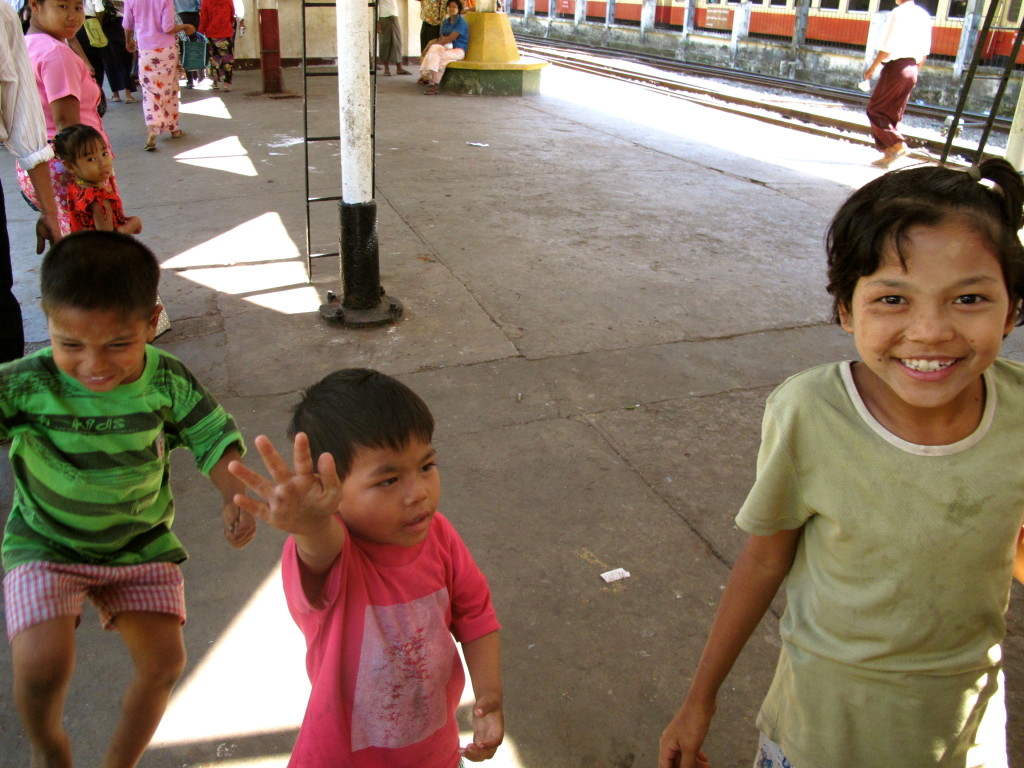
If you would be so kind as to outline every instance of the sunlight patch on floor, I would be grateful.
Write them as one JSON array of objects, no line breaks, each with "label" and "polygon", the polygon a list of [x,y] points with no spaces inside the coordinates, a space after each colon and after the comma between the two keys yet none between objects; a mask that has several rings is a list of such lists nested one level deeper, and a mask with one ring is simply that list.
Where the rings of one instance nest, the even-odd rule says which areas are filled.
[{"label": "sunlight patch on floor", "polygon": [[[234,620],[217,640],[202,661],[177,688],[152,743],[156,746],[222,739],[299,727],[310,689],[304,663],[305,647],[301,633],[291,620],[283,594],[280,571],[278,566],[266,578]],[[269,766],[286,764],[261,760],[240,762],[239,766]],[[217,762],[218,766],[236,764]]]},{"label": "sunlight patch on floor", "polygon": [[280,291],[274,291],[246,297],[246,301],[264,308],[288,315],[318,312],[323,301],[314,286],[307,286],[302,288]]},{"label": "sunlight patch on floor", "polygon": [[270,291],[287,287],[305,286],[307,279],[304,266],[296,261],[268,264],[244,265],[232,267],[187,270],[180,272],[179,276],[226,294],[235,295]]},{"label": "sunlight patch on floor", "polygon": [[181,269],[212,266],[229,266],[240,261],[246,262],[275,261],[290,259],[300,256],[300,250],[288,233],[280,214],[275,211],[271,211],[249,220],[174,256],[161,264],[166,269]]},{"label": "sunlight patch on floor", "polygon": [[246,150],[237,136],[232,136],[195,148],[185,151],[174,156],[175,160],[189,165],[232,173],[244,176],[257,176],[258,172],[250,159]]},{"label": "sunlight patch on floor", "polygon": [[217,96],[180,104],[179,113],[196,115],[207,117],[225,119],[231,119],[232,117],[226,105],[221,97]]},{"label": "sunlight patch on floor", "polygon": [[606,114],[618,123],[624,115],[641,128],[660,132],[682,142],[673,147],[671,141],[657,140],[660,150],[677,157],[691,149],[698,155],[707,151],[706,147],[720,147],[740,156],[791,169],[856,188],[879,175],[880,171],[869,164],[878,156],[874,149],[860,144],[816,136],[695,105],[682,98],[637,87],[633,85],[553,66],[545,69],[541,82],[543,96]]}]

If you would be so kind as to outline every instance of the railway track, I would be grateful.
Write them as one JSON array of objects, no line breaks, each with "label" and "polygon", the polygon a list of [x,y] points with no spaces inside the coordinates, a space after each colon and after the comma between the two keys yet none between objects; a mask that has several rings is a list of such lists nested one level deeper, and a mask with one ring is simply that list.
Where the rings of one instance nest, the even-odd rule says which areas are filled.
[{"label": "railway track", "polygon": [[[868,96],[856,90],[801,83],[790,79],[747,73],[714,66],[688,63],[666,58],[566,42],[517,35],[517,44],[522,53],[568,68],[639,85],[702,105],[805,132],[873,145],[864,112]],[[906,113],[927,127],[904,126],[904,133],[912,147],[929,155],[940,156],[947,141],[942,131],[945,120],[952,117],[953,110],[935,106],[910,104]],[[978,145],[959,137],[952,144],[951,155],[973,159]],[[996,119],[994,131],[1009,131],[1010,120]],[[986,116],[967,113],[964,118],[967,123],[981,123]]]}]

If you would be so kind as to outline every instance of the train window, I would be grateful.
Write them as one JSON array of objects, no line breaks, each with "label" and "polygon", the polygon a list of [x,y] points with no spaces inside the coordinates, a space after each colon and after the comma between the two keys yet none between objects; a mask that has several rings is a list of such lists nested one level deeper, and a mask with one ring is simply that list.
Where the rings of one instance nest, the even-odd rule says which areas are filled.
[{"label": "train window", "polygon": [[1021,0],[1010,0],[1007,7],[1006,14],[1006,20],[1012,25],[1017,25],[1021,7]]},{"label": "train window", "polygon": [[825,10],[839,10],[839,0],[820,0],[818,8]]},{"label": "train window", "polygon": [[866,13],[869,9],[870,4],[870,0],[848,0],[847,11],[851,13],[862,12]]},{"label": "train window", "polygon": [[950,0],[947,10],[946,15],[947,18],[951,18],[964,19],[966,12],[967,4],[966,0]]},{"label": "train window", "polygon": [[788,0],[769,0],[769,6],[780,6],[784,7],[788,4]]}]

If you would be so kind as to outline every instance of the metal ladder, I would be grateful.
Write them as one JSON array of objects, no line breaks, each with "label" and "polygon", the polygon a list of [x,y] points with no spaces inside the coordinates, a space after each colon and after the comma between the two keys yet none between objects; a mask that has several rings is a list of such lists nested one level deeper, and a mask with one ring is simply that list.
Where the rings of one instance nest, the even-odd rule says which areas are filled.
[{"label": "metal ladder", "polygon": [[984,155],[984,150],[1012,73],[1021,46],[1024,41],[1024,14],[1012,48],[1001,75],[981,75],[977,73],[994,17],[1001,0],[991,0],[984,21],[977,37],[971,63],[964,75],[956,109],[948,127],[947,138],[940,160],[940,164],[945,164],[948,158],[962,120],[970,89],[975,79],[998,79],[999,83],[984,125],[973,160],[974,164],[980,163]]},{"label": "metal ladder", "polygon": [[[337,66],[310,67],[308,53],[307,8],[336,8],[335,0],[301,0],[302,58],[303,150],[305,215],[305,264],[307,283],[312,281],[312,263],[314,259],[340,257],[340,250],[314,252],[312,222],[313,205],[330,202],[339,203],[342,199],[342,195],[312,195],[310,187],[310,146],[317,143],[340,142],[340,126],[337,133],[310,136],[309,109],[310,104],[309,83],[311,78],[337,77]],[[377,0],[368,0],[367,7],[373,9],[374,17],[372,27],[371,52],[371,107],[372,111],[371,132],[372,147],[375,152],[377,17]],[[340,229],[337,242],[340,246]],[[352,0],[341,0],[348,3]]]}]

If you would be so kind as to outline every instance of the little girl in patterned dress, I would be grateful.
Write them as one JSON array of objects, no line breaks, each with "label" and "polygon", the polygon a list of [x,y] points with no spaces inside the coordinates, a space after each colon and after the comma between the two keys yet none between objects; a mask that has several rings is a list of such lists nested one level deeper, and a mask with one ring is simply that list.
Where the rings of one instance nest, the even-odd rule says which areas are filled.
[{"label": "little girl in patterned dress", "polygon": [[53,140],[54,150],[72,177],[68,185],[67,195],[72,232],[83,230],[117,231],[124,234],[134,235],[142,232],[142,222],[138,216],[126,217],[113,175],[112,155],[102,135],[96,129],[77,123],[57,133]]}]

